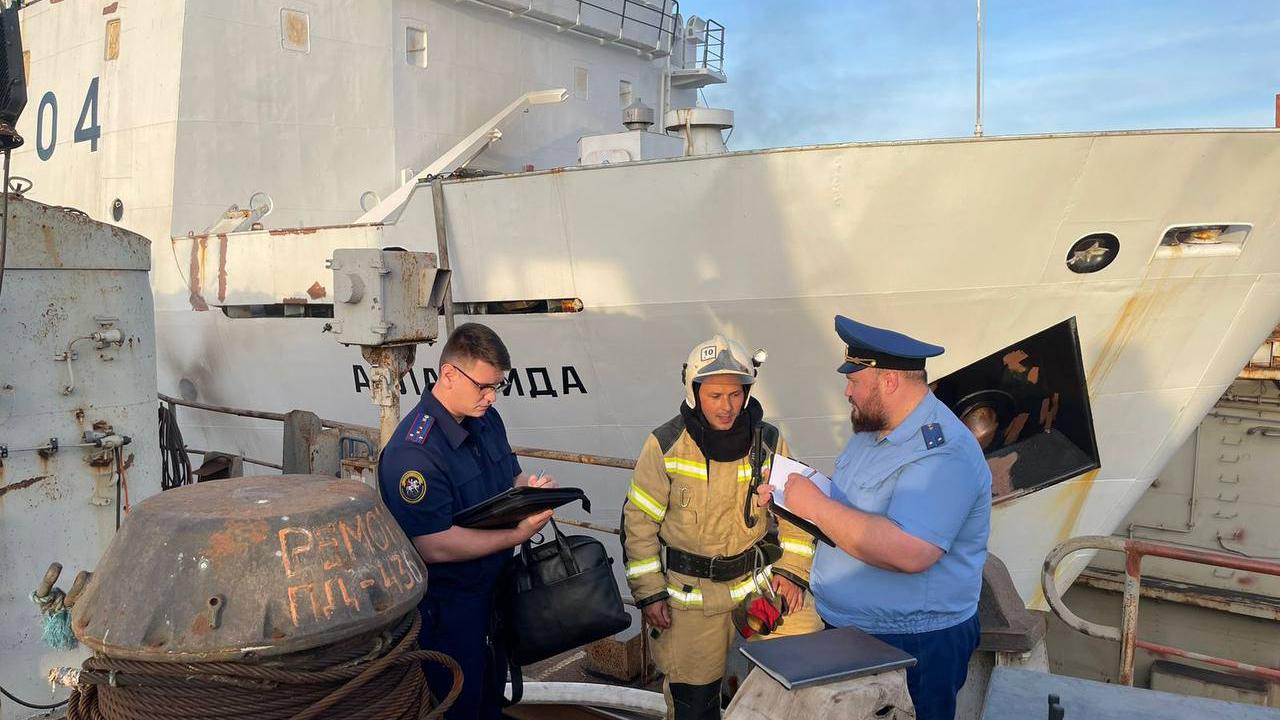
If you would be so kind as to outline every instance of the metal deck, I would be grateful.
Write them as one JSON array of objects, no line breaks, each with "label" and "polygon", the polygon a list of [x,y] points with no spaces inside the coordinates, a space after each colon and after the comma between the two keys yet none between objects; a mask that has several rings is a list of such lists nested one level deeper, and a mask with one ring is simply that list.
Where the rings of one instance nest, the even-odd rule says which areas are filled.
[{"label": "metal deck", "polygon": [[1058,695],[1067,720],[1203,720],[1207,718],[1230,718],[1234,720],[1275,720],[1280,717],[1280,709],[1177,695],[1169,693],[998,666],[991,675],[982,720],[1026,720],[1048,717],[1047,696],[1052,693]]}]

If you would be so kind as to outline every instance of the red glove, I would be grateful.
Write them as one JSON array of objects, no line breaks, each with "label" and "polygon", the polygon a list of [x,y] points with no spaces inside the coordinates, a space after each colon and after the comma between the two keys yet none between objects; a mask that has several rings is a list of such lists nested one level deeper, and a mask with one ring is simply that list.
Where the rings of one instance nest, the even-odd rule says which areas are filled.
[{"label": "red glove", "polygon": [[757,634],[768,635],[777,629],[781,622],[786,609],[786,600],[780,597],[774,600],[754,594],[744,605],[734,610],[735,625],[741,637],[748,639]]}]

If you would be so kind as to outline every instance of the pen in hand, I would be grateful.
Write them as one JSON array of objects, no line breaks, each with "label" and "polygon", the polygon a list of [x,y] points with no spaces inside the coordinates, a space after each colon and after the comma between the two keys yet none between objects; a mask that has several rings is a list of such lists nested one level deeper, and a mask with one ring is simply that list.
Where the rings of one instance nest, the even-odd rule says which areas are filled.
[{"label": "pen in hand", "polygon": [[[812,480],[812,478],[816,475],[818,471],[814,468],[808,468],[799,474],[804,478]],[[785,496],[783,501],[785,505]],[[786,488],[780,488],[784,490]]]},{"label": "pen in hand", "polygon": [[555,487],[554,480],[540,470],[529,476],[528,486],[536,488],[545,487]]}]

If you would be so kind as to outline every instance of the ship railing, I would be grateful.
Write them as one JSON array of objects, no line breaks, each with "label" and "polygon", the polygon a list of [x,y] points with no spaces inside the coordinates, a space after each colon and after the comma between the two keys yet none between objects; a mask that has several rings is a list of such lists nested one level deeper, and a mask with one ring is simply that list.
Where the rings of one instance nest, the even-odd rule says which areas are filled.
[{"label": "ship railing", "polygon": [[700,41],[695,45],[693,51],[694,59],[693,68],[704,68],[716,72],[723,72],[724,52],[724,39],[725,29],[723,25],[713,19],[704,19],[705,26],[700,33]]},{"label": "ship railing", "polygon": [[[653,53],[669,51],[675,32],[675,17],[678,12],[678,3],[671,3],[671,13],[667,9],[667,2],[660,6],[641,0],[595,0],[577,0],[578,8],[575,25],[570,28],[615,43],[627,45]],[[595,12],[618,21],[616,34],[595,30],[587,18]],[[654,42],[649,46],[647,38],[651,35]]]},{"label": "ship railing", "polygon": [[673,0],[658,0],[654,3],[643,0],[470,0],[475,3],[496,9],[515,17],[519,17],[598,40],[602,43],[610,43],[626,47],[654,58],[670,54],[676,30],[679,5]]},{"label": "ship railing", "polygon": [[[518,456],[555,461],[631,470],[637,465],[635,459],[519,446],[513,446],[512,450]],[[182,399],[158,393],[158,399],[167,405],[172,416],[176,417],[175,407],[180,406],[204,411],[249,418],[285,422],[289,419],[286,413],[246,409]],[[559,523],[614,535],[621,535],[619,528],[586,521],[556,518]],[[355,430],[365,434],[376,434],[375,428],[352,423],[321,418],[320,423],[325,428]],[[283,471],[283,464],[241,456],[241,461],[251,464]],[[206,455],[209,451],[185,446],[184,451],[193,454]]]},{"label": "ship railing", "polygon": [[[512,450],[516,455],[538,459],[631,470],[636,466],[635,459],[519,446],[513,446]],[[157,398],[169,407],[170,414],[176,418],[175,407],[180,406],[211,412],[249,418],[285,422],[289,419],[286,413],[246,409],[182,399],[159,393]],[[557,518],[557,522],[598,532],[616,535],[621,535],[620,528],[587,521]],[[320,423],[324,428],[354,430],[364,434],[376,434],[375,428],[352,423],[321,418]],[[241,456],[241,460],[251,464],[283,471],[283,464]],[[186,452],[203,455],[210,452],[185,446]]]},{"label": "ship railing", "polygon": [[[180,406],[204,411],[249,418],[286,422],[287,414],[238,408],[176,398],[158,392],[157,398],[167,406],[171,417],[177,418],[176,407]],[[283,464],[272,461],[252,458],[243,455],[239,458],[246,463],[283,471]],[[327,428],[350,428],[360,427],[353,424],[321,419],[322,425]],[[198,449],[184,445],[183,450],[189,454],[206,455],[213,451]]]},{"label": "ship railing", "polygon": [[[1157,557],[1280,577],[1280,562],[1249,558],[1149,541],[1106,536],[1083,536],[1068,540],[1058,546],[1046,557],[1041,579],[1044,595],[1053,612],[1072,629],[1089,636],[1119,642],[1121,646],[1119,682],[1127,686],[1133,686],[1136,650],[1140,648],[1158,656],[1182,658],[1221,667],[1232,673],[1261,679],[1271,682],[1280,682],[1280,668],[1261,666],[1143,640],[1137,637],[1138,612],[1142,586],[1141,561],[1146,556]],[[1098,624],[1081,618],[1067,607],[1057,587],[1055,579],[1058,567],[1062,560],[1075,553],[1089,550],[1106,550],[1125,554],[1125,574],[1123,590],[1121,627]]]}]

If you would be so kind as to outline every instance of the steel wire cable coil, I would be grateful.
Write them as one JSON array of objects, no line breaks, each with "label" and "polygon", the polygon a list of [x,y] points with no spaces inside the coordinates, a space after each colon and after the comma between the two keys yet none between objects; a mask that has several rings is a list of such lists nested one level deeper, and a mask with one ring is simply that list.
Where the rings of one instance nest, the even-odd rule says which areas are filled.
[{"label": "steel wire cable coil", "polygon": [[[453,659],[441,653],[416,649],[422,620],[416,610],[385,631],[362,639],[363,643],[345,642],[293,661],[256,664],[225,662],[197,663],[148,662],[96,657],[86,659],[68,704],[67,720],[214,720],[250,717],[260,720],[312,720],[318,718],[374,718],[390,720],[431,720],[439,717],[451,706],[462,687],[462,671]],[[438,705],[426,684],[421,663],[425,661],[441,664],[452,672],[452,687]]]}]

